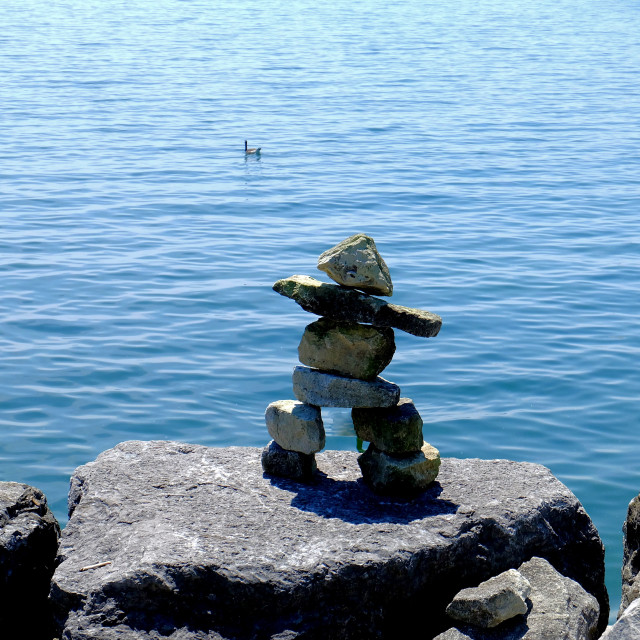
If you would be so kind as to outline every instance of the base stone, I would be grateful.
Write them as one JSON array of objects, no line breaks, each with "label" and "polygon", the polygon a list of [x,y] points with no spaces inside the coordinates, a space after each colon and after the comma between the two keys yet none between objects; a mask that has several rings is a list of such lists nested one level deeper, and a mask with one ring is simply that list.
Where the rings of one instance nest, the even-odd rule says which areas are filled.
[{"label": "base stone", "polygon": [[437,476],[441,463],[440,455],[437,449],[425,441],[420,451],[402,455],[392,455],[377,449],[374,445],[370,444],[365,453],[358,458],[358,463],[362,471],[364,482],[376,492],[382,495],[412,496],[427,489]]},{"label": "base stone", "polygon": [[[213,448],[169,442],[125,442],[101,454],[97,460],[77,469],[72,477],[69,522],[64,530],[51,592],[60,638],[75,640],[116,637],[120,640],[222,638],[266,640],[287,638],[344,640],[412,637],[418,627],[427,640],[452,626],[444,610],[455,594],[536,556],[545,557],[562,573],[575,579],[599,598],[605,627],[608,613],[604,576],[604,550],[595,528],[575,496],[546,469],[538,465],[505,461],[443,459],[438,478],[424,494],[412,500],[381,499],[361,481],[356,452],[326,451],[316,455],[319,471],[313,485],[264,476],[260,461],[260,448]],[[84,571],[84,567],[108,561],[107,565]]]},{"label": "base stone", "polygon": [[266,474],[278,477],[291,479],[306,482],[312,479],[317,470],[317,467],[314,454],[307,454],[282,448],[277,442],[271,441],[263,451],[261,457],[263,470]]}]

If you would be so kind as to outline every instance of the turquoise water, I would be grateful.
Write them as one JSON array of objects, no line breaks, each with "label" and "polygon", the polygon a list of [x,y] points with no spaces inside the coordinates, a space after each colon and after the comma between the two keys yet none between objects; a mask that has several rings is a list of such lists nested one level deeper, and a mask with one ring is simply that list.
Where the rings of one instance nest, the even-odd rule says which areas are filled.
[{"label": "turquoise water", "polygon": [[[319,253],[355,231],[372,234],[392,273],[395,302],[436,311],[445,321],[439,337],[425,340],[397,332],[397,355],[384,374],[414,400],[425,420],[425,437],[446,456],[518,459],[543,463],[574,491],[594,520],[606,544],[608,581],[614,612],[620,599],[621,527],[629,500],[640,491],[639,391],[640,179],[639,5],[631,0],[426,2],[411,0],[391,6],[382,0],[315,1],[137,0],[3,0],[0,21],[0,283],[0,464],[2,479],[28,482],[45,490],[58,518],[65,523],[68,479],[74,469],[123,439],[173,439],[209,445],[263,445],[268,440],[262,416],[268,402],[291,397],[291,374],[301,333],[313,317],[270,289],[275,280],[298,272],[324,277],[314,269]],[[327,447],[355,449],[348,411],[326,411]],[[243,139],[264,149],[260,157],[244,158]]]}]

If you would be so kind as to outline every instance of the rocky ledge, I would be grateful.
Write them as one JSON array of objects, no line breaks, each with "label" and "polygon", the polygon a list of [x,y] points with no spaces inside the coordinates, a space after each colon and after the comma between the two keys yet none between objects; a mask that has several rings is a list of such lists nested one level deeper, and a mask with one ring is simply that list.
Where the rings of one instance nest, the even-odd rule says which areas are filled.
[{"label": "rocky ledge", "polygon": [[119,444],[73,474],[69,502],[70,520],[63,534],[51,591],[60,636],[67,640],[98,638],[106,640],[250,638],[280,640],[287,638],[322,639],[400,638],[421,628],[421,636],[429,640],[452,626],[444,610],[458,592],[522,564],[534,556],[546,559],[559,572],[579,584],[599,602],[601,631],[607,623],[608,604],[604,581],[604,550],[598,534],[576,497],[543,466],[507,461],[443,459],[438,478],[422,496],[409,500],[380,498],[361,480],[355,452],[326,451],[316,456],[319,473],[311,485],[263,475],[259,449],[235,447],[216,449],[170,442],[133,442]]},{"label": "rocky ledge", "polygon": [[58,523],[48,507],[46,499],[41,491],[28,485],[14,482],[0,482],[0,627],[3,637],[27,638],[31,640],[50,637],[50,619],[47,600],[50,579],[53,573],[60,532]]},{"label": "rocky ledge", "polygon": [[637,640],[640,636],[640,494],[629,503],[627,518],[623,526],[624,536],[624,559],[622,571],[622,597],[617,622],[602,636],[602,640]]}]

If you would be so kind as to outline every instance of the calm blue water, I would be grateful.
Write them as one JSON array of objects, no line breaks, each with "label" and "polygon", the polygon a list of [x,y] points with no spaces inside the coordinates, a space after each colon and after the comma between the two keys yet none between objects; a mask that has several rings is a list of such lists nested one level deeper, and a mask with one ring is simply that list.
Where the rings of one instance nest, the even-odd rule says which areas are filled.
[{"label": "calm blue water", "polygon": [[[43,488],[61,522],[65,523],[67,485],[72,469],[126,439],[173,439],[209,445],[263,445],[268,440],[262,414],[270,401],[292,397],[290,377],[303,327],[314,318],[271,290],[273,281],[297,272],[325,277],[314,269],[319,252],[360,230],[374,236],[395,282],[394,302],[439,312],[445,324],[438,338],[425,340],[397,332],[397,355],[384,374],[414,400],[425,420],[425,436],[445,456],[524,459],[545,464],[576,493],[592,516],[607,546],[608,583],[615,612],[620,594],[621,527],[629,500],[640,491],[639,360],[640,352],[640,141],[639,4],[631,0],[407,2],[274,0],[3,0],[0,16],[0,477]],[[355,449],[348,411],[326,411],[329,449]],[[261,158],[244,158],[243,139],[264,149]]]}]

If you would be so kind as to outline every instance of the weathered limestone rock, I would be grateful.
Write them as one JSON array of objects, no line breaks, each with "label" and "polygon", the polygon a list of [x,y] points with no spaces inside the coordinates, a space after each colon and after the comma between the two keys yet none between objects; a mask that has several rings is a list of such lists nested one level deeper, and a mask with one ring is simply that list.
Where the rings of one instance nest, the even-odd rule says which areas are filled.
[{"label": "weathered limestone rock", "polygon": [[314,454],[307,454],[284,449],[277,442],[272,441],[263,449],[261,459],[263,469],[266,474],[284,478],[306,482],[312,479],[317,470],[315,458]]},{"label": "weathered limestone rock", "polygon": [[530,583],[532,587],[530,598],[533,607],[527,618],[527,625],[538,632],[531,635],[531,640],[541,640],[554,637],[558,640],[592,640],[599,636],[598,623],[600,618],[600,629],[604,628],[601,604],[576,581],[564,576],[545,559],[539,557],[535,557],[519,566],[518,570]]},{"label": "weathered limestone rock", "polygon": [[322,407],[386,407],[395,405],[398,401],[400,396],[400,388],[396,385],[379,377],[372,381],[368,381],[336,375],[301,366],[295,366],[293,376],[293,389],[295,397],[302,402]]},{"label": "weathered limestone rock", "polygon": [[392,281],[386,264],[378,252],[374,240],[364,234],[356,234],[342,241],[332,248],[322,253],[318,260],[318,269],[327,273],[331,279],[343,286],[357,288],[367,293],[391,296],[393,291]]},{"label": "weathered limestone rock", "polygon": [[457,628],[453,627],[438,635],[434,640],[474,640],[472,637],[460,631]]},{"label": "weathered limestone rock", "polygon": [[623,526],[624,536],[624,550],[622,576],[622,596],[619,616],[635,600],[640,598],[640,495],[634,498],[630,503],[628,509],[627,518]]},{"label": "weathered limestone rock", "polygon": [[395,351],[394,330],[388,327],[379,328],[369,325],[339,322],[326,317],[307,325],[298,349],[300,363],[327,372],[368,380],[375,379],[391,361]]},{"label": "weathered limestone rock", "polygon": [[529,610],[526,601],[531,591],[531,584],[518,571],[511,569],[481,583],[478,587],[463,589],[456,595],[446,610],[447,614],[455,620],[465,623],[487,628],[495,627],[501,623],[516,616],[525,614]]},{"label": "weathered limestone rock", "polygon": [[[0,482],[0,625],[6,636],[38,639],[50,637],[51,618],[47,598],[55,561],[60,533],[59,525],[47,505],[46,498],[42,492],[26,484],[11,482]],[[12,621],[19,624],[19,633],[12,634]]]},{"label": "weathered limestone rock", "polygon": [[392,304],[372,296],[336,285],[321,282],[311,277],[302,275],[295,275],[278,281],[272,286],[276,292],[297,302],[304,310],[322,316],[327,316],[339,321],[367,323],[382,327],[392,327],[420,337],[431,337],[437,335],[442,325],[441,317],[430,312]]},{"label": "weathered limestone rock", "polygon": [[[457,634],[453,629],[436,637],[436,640],[595,640],[599,635],[599,623],[601,630],[606,624],[606,620],[596,599],[577,582],[562,575],[544,558],[535,557],[519,566],[518,571],[532,585],[529,597],[530,607],[526,617],[517,617],[502,623],[499,627],[492,629],[483,629],[470,625],[458,625]],[[605,603],[604,609],[609,610]]]},{"label": "weathered limestone rock", "polygon": [[407,398],[401,398],[396,406],[388,408],[354,408],[351,413],[356,434],[361,440],[372,443],[377,449],[386,453],[397,454],[420,451],[423,445],[423,436],[422,432],[423,422],[411,399]]},{"label": "weathered limestone rock", "polygon": [[441,462],[438,450],[425,441],[420,451],[400,456],[392,455],[380,451],[371,443],[367,449],[358,459],[364,480],[375,492],[385,495],[413,495],[425,489],[436,479]]},{"label": "weathered limestone rock", "polygon": [[[575,579],[601,599],[605,626],[608,614],[604,581],[604,550],[595,528],[575,496],[543,466],[517,462],[444,459],[436,483],[414,500],[379,499],[361,482],[355,452],[326,451],[316,455],[320,472],[314,486],[263,476],[257,447],[210,448],[167,442],[125,442],[99,456],[97,460],[77,469],[72,478],[69,522],[64,531],[51,593],[59,626],[57,637],[67,640],[112,639],[111,629],[119,629],[118,640],[144,640],[186,628],[193,637],[267,640],[273,636],[341,640],[413,638],[416,628],[422,629],[427,640],[451,626],[444,609],[458,591],[518,565],[534,555],[547,557],[557,569]],[[81,572],[80,568],[107,561],[112,564]]]},{"label": "weathered limestone rock", "polygon": [[638,640],[640,637],[640,598],[632,602],[619,617],[615,624],[611,627],[602,635],[601,640]]},{"label": "weathered limestone rock", "polygon": [[325,432],[320,410],[317,406],[310,405],[292,400],[282,400],[270,403],[265,413],[265,419],[269,433],[278,445],[284,449],[307,454],[311,454],[321,451],[325,445]]}]

